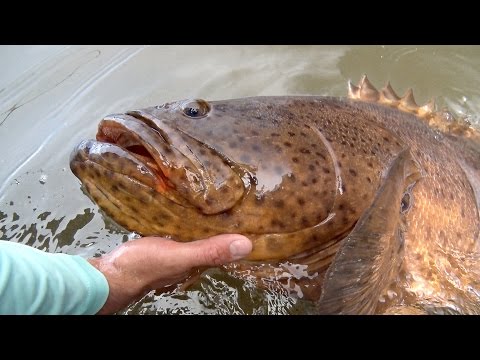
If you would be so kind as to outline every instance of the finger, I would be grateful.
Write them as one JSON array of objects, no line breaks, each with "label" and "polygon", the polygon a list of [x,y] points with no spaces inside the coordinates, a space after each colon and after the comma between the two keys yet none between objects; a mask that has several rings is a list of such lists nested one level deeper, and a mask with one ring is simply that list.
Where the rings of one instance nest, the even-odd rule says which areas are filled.
[{"label": "finger", "polygon": [[182,244],[184,247],[181,255],[184,256],[184,264],[191,267],[204,266],[214,266],[223,264],[243,258],[252,252],[252,242],[244,236],[236,234],[226,234],[224,235],[218,235],[210,238]]}]

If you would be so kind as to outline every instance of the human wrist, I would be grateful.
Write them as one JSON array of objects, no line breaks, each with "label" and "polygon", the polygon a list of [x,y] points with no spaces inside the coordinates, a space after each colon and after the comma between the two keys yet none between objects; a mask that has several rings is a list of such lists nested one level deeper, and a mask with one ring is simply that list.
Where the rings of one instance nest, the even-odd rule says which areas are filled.
[{"label": "human wrist", "polygon": [[102,315],[112,314],[126,307],[131,303],[145,295],[149,291],[148,286],[142,279],[134,278],[120,265],[116,264],[118,258],[112,261],[107,254],[102,257],[88,259],[88,262],[104,275],[107,281],[109,289],[107,300],[97,314]]}]

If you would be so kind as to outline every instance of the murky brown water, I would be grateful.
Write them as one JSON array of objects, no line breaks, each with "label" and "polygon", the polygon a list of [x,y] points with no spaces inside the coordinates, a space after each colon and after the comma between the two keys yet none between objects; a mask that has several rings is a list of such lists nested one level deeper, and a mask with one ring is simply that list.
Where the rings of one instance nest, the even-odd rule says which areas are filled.
[{"label": "murky brown water", "polygon": [[[248,96],[309,94],[342,96],[346,94],[346,83],[350,79],[356,82],[364,72],[379,87],[388,79],[400,94],[411,86],[419,104],[437,96],[440,105],[447,105],[458,114],[465,115],[476,125],[480,125],[480,46],[417,47],[399,46],[198,46],[133,47],[113,46],[44,46],[40,47],[0,46],[0,59],[0,153],[0,239],[19,242],[51,252],[61,252],[88,257],[109,251],[131,236],[99,213],[98,208],[81,191],[79,182],[69,170],[69,153],[80,140],[95,137],[97,123],[104,115],[191,97],[215,100]],[[242,281],[212,269],[188,292],[148,296],[124,313],[208,313],[249,314],[302,313],[308,310],[309,304],[272,291],[258,291],[253,282]]]}]

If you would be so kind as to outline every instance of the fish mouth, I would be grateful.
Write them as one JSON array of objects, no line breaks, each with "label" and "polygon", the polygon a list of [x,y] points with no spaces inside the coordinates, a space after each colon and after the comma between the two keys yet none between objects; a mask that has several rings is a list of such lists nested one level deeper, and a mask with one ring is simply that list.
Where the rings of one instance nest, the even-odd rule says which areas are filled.
[{"label": "fish mouth", "polygon": [[[185,138],[180,135],[180,130],[172,128],[166,123],[143,111],[131,111],[124,114],[115,114],[104,117],[99,123],[96,140],[89,140],[81,142],[74,150],[71,157],[71,168],[75,174],[75,168],[74,163],[85,163],[92,162],[114,172],[119,173],[150,187],[179,205],[198,208],[203,214],[216,214],[227,210],[234,206],[243,195],[243,183],[236,172],[231,174],[238,185],[242,185],[232,196],[228,197],[228,192],[222,191],[223,198],[213,196],[221,190],[211,181],[207,171],[196,159],[195,154],[185,151]],[[229,166],[225,164],[226,170],[232,172]]]},{"label": "fish mouth", "polygon": [[[96,135],[96,140],[101,143],[112,144],[122,149],[136,159],[155,175],[162,186],[156,190],[163,193],[167,189],[171,190],[175,189],[175,185],[170,181],[167,175],[169,173],[168,169],[171,162],[164,155],[172,152],[168,137],[157,129],[153,129],[136,117],[132,116],[128,114],[110,115],[102,119],[98,127],[98,131]],[[140,173],[144,174],[144,169],[138,168]]]}]

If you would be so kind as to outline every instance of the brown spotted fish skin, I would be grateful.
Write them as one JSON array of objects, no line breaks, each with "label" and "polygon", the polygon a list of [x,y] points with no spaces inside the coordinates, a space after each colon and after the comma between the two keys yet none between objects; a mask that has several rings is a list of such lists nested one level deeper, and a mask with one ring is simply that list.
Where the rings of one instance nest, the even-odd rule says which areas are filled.
[{"label": "brown spotted fish skin", "polygon": [[[402,269],[396,276],[404,298],[411,297],[416,304],[436,296],[441,300],[455,290],[443,274],[455,267],[449,254],[459,252],[470,254],[475,263],[480,228],[477,194],[472,184],[480,178],[477,146],[475,140],[465,147],[466,130],[461,134],[434,126],[434,105],[419,107],[408,96],[401,99],[390,89],[378,93],[364,78],[357,88],[350,85],[350,99],[312,96],[257,97],[220,101],[186,100],[105,117],[100,123],[96,141],[83,141],[71,155],[71,168],[89,194],[102,210],[125,228],[143,235],[169,236],[178,241],[189,241],[221,233],[241,233],[253,240],[254,248],[248,260],[274,263],[290,260],[309,265],[309,274],[316,274],[317,298],[321,290],[323,276],[333,260],[342,240],[353,230],[357,222],[378,196],[377,192],[388,179],[389,169],[400,154],[408,153],[421,175],[410,190],[405,218],[405,242]],[[476,284],[465,269],[459,282],[465,286]],[[379,303],[378,308],[398,305],[394,298]],[[393,205],[400,215],[400,205],[397,200]],[[244,267],[255,263],[242,262]]]},{"label": "brown spotted fish skin", "polygon": [[[480,173],[480,144],[477,131],[461,120],[452,119],[450,114],[444,111],[436,112],[433,101],[422,107],[415,104],[411,90],[402,98],[395,95],[389,84],[379,92],[379,99],[371,94],[376,91],[364,76],[357,87],[350,86],[350,97],[361,100],[349,109],[361,118],[366,114],[374,115],[376,123],[391,130],[403,142],[410,148],[412,155],[420,166],[422,177],[416,184],[413,191],[412,206],[407,216],[408,230],[406,234],[405,255],[401,277],[405,288],[394,292],[406,292],[405,296],[414,297],[416,302],[423,303],[432,308],[442,308],[449,312],[480,313],[479,293],[480,277],[479,237],[480,229],[479,211]],[[389,107],[378,107],[377,102],[386,103],[383,99],[385,92],[393,94],[387,97],[395,99]],[[370,99],[364,99],[360,93],[362,88],[370,88]],[[457,299],[459,291],[466,295],[464,299]],[[399,115],[395,108],[399,108],[407,113]],[[399,295],[392,303],[401,300]]]}]

